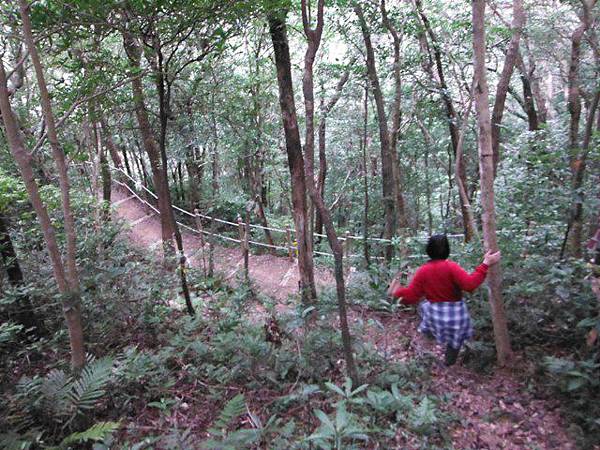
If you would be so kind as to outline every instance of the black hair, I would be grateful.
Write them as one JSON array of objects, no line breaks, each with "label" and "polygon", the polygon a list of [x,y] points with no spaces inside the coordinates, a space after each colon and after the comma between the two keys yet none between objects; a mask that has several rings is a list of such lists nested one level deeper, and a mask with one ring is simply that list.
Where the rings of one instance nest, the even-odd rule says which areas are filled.
[{"label": "black hair", "polygon": [[450,249],[448,240],[446,234],[437,234],[431,236],[428,241],[426,248],[426,252],[429,257],[433,260],[443,260],[448,258],[450,253]]}]

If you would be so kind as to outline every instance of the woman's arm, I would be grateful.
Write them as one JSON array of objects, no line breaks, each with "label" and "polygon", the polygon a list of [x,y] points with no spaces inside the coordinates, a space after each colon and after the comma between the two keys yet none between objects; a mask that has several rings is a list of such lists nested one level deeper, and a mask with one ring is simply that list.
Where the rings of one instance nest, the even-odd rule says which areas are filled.
[{"label": "woman's arm", "polygon": [[454,281],[460,288],[462,290],[469,292],[473,291],[482,284],[486,277],[489,266],[497,263],[500,259],[500,252],[493,253],[487,252],[484,257],[484,261],[470,274],[463,269],[458,263],[452,263],[451,268]]},{"label": "woman's arm", "polygon": [[401,302],[406,305],[418,303],[421,298],[423,297],[424,293],[422,282],[420,274],[420,270],[417,270],[410,283],[407,287],[403,287],[398,280],[394,279],[391,284],[387,294],[397,298],[402,298]]}]

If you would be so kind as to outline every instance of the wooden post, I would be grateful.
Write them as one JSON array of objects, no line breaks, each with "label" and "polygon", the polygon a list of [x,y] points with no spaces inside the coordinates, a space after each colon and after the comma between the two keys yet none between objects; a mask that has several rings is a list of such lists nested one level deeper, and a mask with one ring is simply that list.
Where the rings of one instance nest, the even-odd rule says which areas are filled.
[{"label": "wooden post", "polygon": [[243,252],[244,232],[244,225],[242,219],[240,215],[238,215],[237,219],[239,236],[240,246]]},{"label": "wooden post", "polygon": [[199,209],[195,208],[194,210],[195,220],[196,226],[199,233],[199,236],[201,248],[201,258],[203,275],[206,277],[207,273],[206,273],[205,246],[203,231],[203,228],[200,216]]},{"label": "wooden post", "polygon": [[212,217],[209,217],[210,223],[209,252],[208,274],[209,278],[214,276],[214,241],[216,232],[216,228],[215,221]]},{"label": "wooden post", "polygon": [[249,210],[246,210],[245,218],[244,235],[243,245],[244,257],[244,262],[245,278],[248,283],[249,281],[249,239],[250,229],[249,224],[250,218],[250,214]]},{"label": "wooden post", "polygon": [[345,247],[344,245],[345,255],[347,257],[349,257],[350,253],[351,243],[350,235],[350,231],[346,231],[345,234]]},{"label": "wooden post", "polygon": [[289,226],[286,226],[286,245],[288,249],[288,254],[290,261],[294,261],[291,239],[291,234]]}]

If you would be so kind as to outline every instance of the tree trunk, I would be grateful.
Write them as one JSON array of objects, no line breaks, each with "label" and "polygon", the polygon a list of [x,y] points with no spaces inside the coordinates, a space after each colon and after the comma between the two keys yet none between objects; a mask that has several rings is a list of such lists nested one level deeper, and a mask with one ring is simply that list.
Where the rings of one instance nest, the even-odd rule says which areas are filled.
[{"label": "tree trunk", "polygon": [[195,316],[195,311],[192,304],[187,281],[185,264],[186,260],[181,233],[174,214],[168,179],[168,159],[166,153],[166,149],[167,129],[169,116],[171,93],[171,86],[166,78],[167,68],[164,66],[161,45],[157,31],[153,30],[152,41],[153,49],[156,54],[156,60],[152,59],[147,52],[146,55],[147,59],[154,69],[155,79],[159,100],[159,112],[160,132],[158,144],[161,162],[162,176],[159,181],[163,183],[161,191],[164,193],[164,198],[165,208],[170,226],[173,232],[172,237],[176,244],[178,252],[179,273],[182,290],[188,314],[193,317]]},{"label": "tree trunk", "polygon": [[511,78],[519,52],[519,45],[522,31],[526,21],[525,12],[523,6],[523,0],[513,0],[513,21],[512,26],[513,32],[506,54],[503,67],[496,90],[496,95],[491,118],[492,124],[492,148],[494,155],[494,176],[496,176],[499,159],[500,137],[500,126],[502,121],[507,93]]},{"label": "tree trunk", "polygon": [[76,238],[75,223],[70,204],[70,188],[65,155],[59,143],[56,128],[55,121],[42,67],[33,36],[29,13],[29,7],[26,0],[19,0],[19,6],[24,37],[35,72],[40,94],[41,105],[47,131],[48,140],[50,144],[57,169],[60,189],[66,239],[66,250],[65,275],[68,289],[65,293],[66,295],[64,311],[73,345],[71,362],[74,369],[79,371],[85,364],[85,354],[80,309],[79,277],[76,262]]},{"label": "tree trunk", "polygon": [[[24,279],[20,264],[9,233],[7,220],[4,216],[0,214],[0,252],[7,275],[9,283],[14,287],[18,288],[24,286]],[[26,292],[18,294],[17,310],[15,314],[16,322],[23,326],[23,330],[27,333],[31,333],[36,336],[41,336],[43,329],[42,323],[35,313],[29,296]]]},{"label": "tree trunk", "polygon": [[[160,212],[161,233],[163,244],[164,257],[173,256],[173,251],[172,240],[174,231],[171,219],[171,208],[169,194],[165,189],[164,170],[167,167],[162,167],[160,151],[151,127],[144,99],[144,94],[142,81],[140,77],[134,76],[131,81],[133,93],[133,101],[140,134],[142,138],[144,148],[149,158],[152,172],[154,189],[155,189],[158,197],[158,208]],[[135,37],[125,30],[122,34],[125,51],[132,68],[139,72],[141,63],[141,49]]]},{"label": "tree trunk", "polygon": [[[362,8],[359,4],[355,4],[354,10],[358,17],[366,49],[366,59],[367,71],[376,105],[379,128],[380,142],[381,146],[382,184],[384,211],[384,231],[383,235],[384,239],[392,239],[394,228],[394,192],[393,159],[391,155],[390,138],[387,122],[387,116],[385,110],[383,96],[380,86],[376,68],[374,51]],[[393,246],[389,243],[385,248],[385,258],[388,263],[391,261],[393,254]]]},{"label": "tree trunk", "polygon": [[[112,181],[110,169],[105,148],[100,141],[100,138],[98,140],[100,163],[100,168],[102,183],[102,219],[105,221],[110,221],[111,215],[111,201]],[[103,133],[104,128],[101,130],[96,129],[98,133]]]},{"label": "tree trunk", "polygon": [[369,232],[369,193],[368,170],[367,156],[368,148],[368,79],[365,78],[363,112],[363,126],[361,140],[363,163],[363,191],[364,198],[363,221],[363,250],[367,269],[370,265],[370,260],[368,236]]},{"label": "tree trunk", "polygon": [[[586,0],[581,3],[583,7],[580,26],[573,32],[571,39],[571,55],[568,76],[568,110],[570,114],[569,137],[569,145],[570,163],[572,175],[572,184],[574,200],[571,210],[567,228],[569,251],[576,258],[582,258],[582,234],[583,202],[584,194],[582,190],[583,179],[587,149],[580,151],[579,132],[579,127],[581,112],[581,105],[579,81],[579,68],[581,57],[581,43],[583,36],[591,24],[591,11],[597,0]],[[593,110],[592,115],[588,120],[588,127],[590,120],[593,124]]]},{"label": "tree trunk", "polygon": [[[314,174],[314,159],[312,155],[306,158],[306,175],[308,191],[314,204],[320,212],[334,257],[335,274],[338,309],[347,373],[356,386],[358,382],[358,377],[352,349],[352,340],[349,329],[346,308],[345,287],[343,263],[343,250],[336,233],[330,214],[316,188]],[[314,146],[314,113],[313,78],[313,63],[320,43],[323,27],[323,18],[324,0],[318,0],[317,24],[315,29],[311,29],[307,8],[307,0],[301,0],[303,27],[308,43],[305,55],[305,68],[303,80],[303,91],[305,99],[306,117],[306,142]]]},{"label": "tree trunk", "polygon": [[585,170],[593,131],[594,119],[600,100],[600,90],[596,90],[592,102],[589,108],[583,140],[580,153],[576,158],[572,168],[572,183],[571,187],[575,200],[572,205],[568,223],[569,223],[567,234],[570,250],[573,256],[580,258],[584,255],[582,253],[583,231],[583,211],[584,193],[583,189]]},{"label": "tree trunk", "polygon": [[521,105],[527,116],[528,124],[528,131],[535,131],[539,130],[541,121],[537,112],[531,85],[532,74],[528,71],[520,54],[518,54],[517,57],[516,65],[520,72],[520,76],[523,92],[523,101]]},{"label": "tree trunk", "polygon": [[[433,59],[435,63],[436,70],[435,74],[430,66],[425,67],[432,79],[436,80],[438,87],[445,109],[453,153],[456,158],[459,137],[459,133],[457,116],[452,98],[450,94],[450,90],[447,85],[443,68],[442,57],[442,50],[435,34],[427,17],[424,12],[421,0],[414,0],[417,13],[421,20],[433,47]],[[461,211],[464,233],[465,235],[469,234],[468,225],[469,221],[468,216],[468,212],[461,203]],[[460,168],[459,177],[463,185],[467,186],[466,171],[466,165],[461,161]],[[431,53],[425,35],[423,45],[427,52]]]},{"label": "tree trunk", "polygon": [[[103,139],[105,145],[108,149],[114,166],[118,169],[122,169],[122,162],[118,150],[110,133],[110,131],[104,118],[102,116],[100,121],[101,125],[101,131]],[[124,155],[125,161],[126,159],[125,150],[123,151]],[[126,162],[126,166],[128,166],[127,160]]]},{"label": "tree trunk", "polygon": [[402,175],[397,150],[397,146],[400,135],[400,129],[402,113],[401,103],[402,95],[401,70],[400,54],[401,38],[397,30],[388,17],[385,5],[385,0],[381,0],[381,11],[384,25],[392,36],[394,45],[394,61],[393,65],[394,89],[394,100],[392,106],[392,122],[390,132],[390,153],[392,161],[392,167],[396,231],[398,235],[402,235],[408,226],[408,221],[405,210],[405,203],[402,191]]},{"label": "tree trunk", "polygon": [[52,265],[54,276],[60,292],[63,296],[63,311],[69,332],[71,351],[71,365],[74,370],[80,370],[85,365],[85,352],[81,322],[80,306],[78,291],[70,289],[60,252],[52,225],[46,207],[42,201],[32,168],[32,156],[27,152],[9,101],[6,74],[2,61],[0,61],[0,109],[10,150],[17,164],[30,199],[39,221]]},{"label": "tree trunk", "polygon": [[[321,119],[319,123],[318,134],[319,171],[317,177],[317,190],[322,199],[324,200],[325,194],[325,183],[327,172],[326,145],[326,118],[324,114],[323,97],[321,99]],[[319,235],[323,234],[323,224],[321,216],[318,209],[315,212],[315,217],[314,232]],[[321,243],[321,236],[317,236],[316,242]]]},{"label": "tree trunk", "polygon": [[[472,16],[473,28],[474,73],[475,89],[475,103],[477,115],[481,193],[482,215],[484,246],[486,251],[498,251],[496,229],[494,194],[494,168],[491,129],[491,121],[489,107],[489,94],[486,76],[485,55],[485,0],[473,0]],[[498,363],[502,367],[509,362],[512,354],[505,312],[502,297],[502,278],[500,262],[490,267],[487,280]]]},{"label": "tree trunk", "polygon": [[465,228],[464,242],[470,242],[473,238],[478,236],[477,228],[474,217],[469,197],[468,198],[467,188],[463,183],[463,181],[460,176],[461,170],[461,166],[463,163],[463,148],[465,135],[472,106],[474,91],[472,86],[467,108],[462,119],[462,122],[457,149],[454,174],[459,193],[461,208],[466,211],[466,215],[462,218],[467,221]]},{"label": "tree trunk", "polygon": [[282,115],[289,169],[291,175],[293,214],[296,231],[296,238],[298,250],[298,265],[300,278],[299,285],[303,303],[312,304],[316,298],[316,291],[314,279],[314,269],[312,253],[309,253],[310,245],[309,245],[305,171],[293,93],[293,86],[289,50],[285,20],[288,11],[279,14],[271,13],[268,17],[270,35],[273,43],[279,90],[279,99]]}]

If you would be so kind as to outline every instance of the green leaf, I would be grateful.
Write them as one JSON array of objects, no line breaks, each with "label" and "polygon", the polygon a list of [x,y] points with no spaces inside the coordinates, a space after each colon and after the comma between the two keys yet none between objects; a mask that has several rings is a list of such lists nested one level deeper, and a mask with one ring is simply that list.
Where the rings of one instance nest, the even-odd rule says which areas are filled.
[{"label": "green leaf", "polygon": [[120,427],[120,422],[100,422],[82,432],[73,433],[66,437],[61,443],[59,448],[68,448],[70,444],[83,443],[91,441],[101,441],[105,439],[116,430]]},{"label": "green leaf", "polygon": [[326,382],[325,385],[328,389],[338,394],[343,397],[346,397],[346,393],[340,388],[336,385],[330,382]]},{"label": "green leaf", "polygon": [[327,415],[321,410],[315,410],[314,413],[316,417],[320,420],[322,425],[326,428],[330,430],[331,432],[335,432],[336,429],[333,423]]}]

